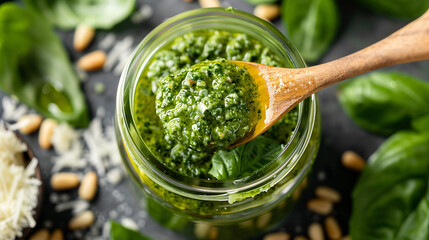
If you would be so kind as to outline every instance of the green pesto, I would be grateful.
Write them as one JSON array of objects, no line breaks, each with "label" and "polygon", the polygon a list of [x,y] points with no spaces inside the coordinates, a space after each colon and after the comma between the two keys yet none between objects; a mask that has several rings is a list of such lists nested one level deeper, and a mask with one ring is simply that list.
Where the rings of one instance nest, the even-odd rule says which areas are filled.
[{"label": "green pesto", "polygon": [[[134,103],[134,119],[142,139],[155,156],[159,158],[165,166],[183,175],[205,179],[213,179],[209,172],[212,166],[211,159],[215,153],[206,151],[197,151],[187,147],[165,132],[162,122],[156,113],[156,93],[160,79],[207,60],[214,60],[222,58],[232,60],[250,61],[273,66],[286,66],[273,52],[258,41],[245,34],[232,32],[212,30],[203,30],[184,34],[165,46],[153,56],[149,65],[143,72],[136,87]],[[297,121],[297,110],[293,110],[267,131],[264,135],[277,141],[281,144],[286,144],[294,129]]]},{"label": "green pesto", "polygon": [[229,62],[225,59],[220,59],[202,62],[165,77],[159,81],[156,98],[156,112],[162,122],[166,133],[182,144],[195,150],[213,152],[220,149],[225,149],[252,129],[256,122],[260,109],[257,100],[258,95],[257,86],[246,69]]}]

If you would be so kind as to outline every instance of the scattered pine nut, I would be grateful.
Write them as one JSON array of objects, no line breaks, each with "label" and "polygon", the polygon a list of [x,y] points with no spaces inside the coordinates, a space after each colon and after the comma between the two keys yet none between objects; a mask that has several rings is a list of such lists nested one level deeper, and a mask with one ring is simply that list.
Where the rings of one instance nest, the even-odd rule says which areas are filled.
[{"label": "scattered pine nut", "polygon": [[39,136],[38,140],[39,142],[40,147],[44,149],[49,149],[52,145],[51,140],[55,129],[58,125],[58,122],[52,119],[50,119],[48,118],[43,121],[40,127]]},{"label": "scattered pine nut", "polygon": [[365,160],[359,155],[356,153],[352,151],[347,151],[342,154],[342,159],[341,159],[343,166],[349,169],[356,171],[362,171],[364,168],[366,164]]},{"label": "scattered pine nut", "polygon": [[105,52],[101,50],[97,50],[87,54],[83,56],[78,60],[77,65],[78,68],[87,71],[93,71],[101,69],[104,65],[107,57]]},{"label": "scattered pine nut", "polygon": [[83,25],[79,25],[76,29],[74,35],[73,43],[74,49],[78,51],[82,51],[86,49],[93,39],[95,35],[95,30],[92,28],[88,26]]},{"label": "scattered pine nut", "polygon": [[18,121],[19,131],[24,134],[28,134],[32,133],[37,130],[38,130],[43,120],[42,116],[41,116],[38,114],[29,114],[21,117]]},{"label": "scattered pine nut", "polygon": [[342,240],[351,240],[350,236],[345,236],[340,239]]},{"label": "scattered pine nut", "polygon": [[284,232],[277,232],[275,233],[271,233],[264,236],[263,240],[288,240],[290,239],[290,235],[288,233]]},{"label": "scattered pine nut", "polygon": [[53,231],[50,238],[48,239],[51,240],[63,240],[64,238],[64,237],[63,233],[61,229],[57,229]]},{"label": "scattered pine nut", "polygon": [[49,240],[49,231],[46,229],[41,229],[39,230],[30,237],[29,240]]},{"label": "scattered pine nut", "polygon": [[304,236],[303,236],[299,235],[301,236],[297,236],[293,239],[296,240],[308,240],[308,238]]},{"label": "scattered pine nut", "polygon": [[71,189],[77,187],[79,184],[79,178],[76,174],[72,173],[67,173],[63,172],[65,173],[58,173],[54,174],[51,178],[51,188],[58,191]]},{"label": "scattered pine nut", "polygon": [[257,6],[256,6],[254,10],[254,15],[265,20],[270,21],[275,19],[280,16],[280,6],[276,4],[261,4]]},{"label": "scattered pine nut", "polygon": [[69,223],[69,229],[74,230],[78,229],[82,229],[86,228],[90,226],[94,223],[95,219],[95,217],[92,211],[88,210],[83,212],[77,216],[71,219]]},{"label": "scattered pine nut", "polygon": [[217,7],[221,7],[221,2],[220,4],[219,0],[199,0],[199,3],[202,8],[208,8]]},{"label": "scattered pine nut", "polygon": [[81,182],[81,184],[79,188],[79,196],[80,198],[85,200],[90,201],[93,199],[96,194],[98,185],[98,179],[97,175],[93,170],[92,172],[88,172],[83,178]]},{"label": "scattered pine nut", "polygon": [[341,196],[339,192],[331,188],[324,186],[318,186],[315,191],[315,195],[320,198],[323,199],[330,201],[334,203],[338,203],[341,199]]},{"label": "scattered pine nut", "polygon": [[312,211],[319,214],[323,215],[327,215],[332,212],[333,206],[332,202],[322,199],[312,199],[307,202],[307,208]]},{"label": "scattered pine nut", "polygon": [[336,219],[332,217],[327,217],[325,220],[325,228],[329,239],[337,239],[341,238],[342,234],[341,228],[340,227]]},{"label": "scattered pine nut", "polygon": [[308,235],[311,240],[324,240],[324,236],[323,229],[321,225],[321,224],[316,222],[309,225],[308,230]]},{"label": "scattered pine nut", "polygon": [[258,217],[256,222],[256,226],[260,229],[262,229],[266,227],[271,219],[272,215],[271,211],[266,213]]}]

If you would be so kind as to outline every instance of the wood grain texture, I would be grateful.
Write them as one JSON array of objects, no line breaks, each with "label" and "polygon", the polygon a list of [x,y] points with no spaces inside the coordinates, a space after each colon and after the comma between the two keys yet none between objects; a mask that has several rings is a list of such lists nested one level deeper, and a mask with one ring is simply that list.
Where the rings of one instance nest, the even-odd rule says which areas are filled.
[{"label": "wood grain texture", "polygon": [[301,101],[322,89],[349,78],[381,68],[393,65],[405,63],[425,60],[429,59],[429,9],[425,14],[396,32],[376,43],[364,49],[339,59],[323,64],[307,68],[296,69],[280,68],[250,62],[230,61],[242,67],[246,67],[250,74],[254,79],[259,88],[260,94],[260,102],[262,110],[262,119],[256,124],[255,129],[231,146],[235,147],[251,140],[263,133]]}]

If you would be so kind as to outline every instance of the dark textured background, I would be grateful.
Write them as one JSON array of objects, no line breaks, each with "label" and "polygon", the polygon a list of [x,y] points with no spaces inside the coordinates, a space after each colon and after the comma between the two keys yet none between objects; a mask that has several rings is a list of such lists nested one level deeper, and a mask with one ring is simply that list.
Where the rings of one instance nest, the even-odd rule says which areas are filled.
[{"label": "dark textured background", "polygon": [[[351,211],[351,192],[360,174],[348,170],[342,167],[340,161],[341,154],[347,150],[353,150],[366,158],[377,149],[383,139],[368,133],[358,128],[344,113],[339,105],[336,95],[336,86],[320,91],[319,95],[322,114],[322,139],[319,153],[310,176],[310,184],[296,208],[280,228],[288,232],[294,236],[298,234],[306,235],[308,224],[314,221],[323,221],[323,217],[306,210],[305,203],[313,196],[315,186],[324,185],[329,186],[340,191],[343,197],[342,201],[336,205],[333,214],[339,221],[344,233],[348,233],[348,222]],[[333,60],[361,49],[385,37],[406,24],[407,20],[398,20],[374,14],[358,7],[351,1],[339,1],[341,16],[341,27],[338,35],[332,46],[320,62],[325,62]],[[114,188],[110,187],[100,187],[99,192],[91,207],[96,214],[99,225],[111,218],[108,212],[112,209],[118,209],[119,215],[113,217],[119,220],[124,216],[131,218],[139,225],[141,232],[158,240],[177,239],[184,239],[163,228],[148,217],[138,206],[130,191],[129,180],[125,180]],[[139,24],[133,24],[128,20],[120,24],[112,30],[120,39],[124,36],[132,35],[135,41],[134,46],[149,32],[167,18],[187,10],[199,8],[198,2],[186,3],[180,0],[139,0],[138,5],[149,4],[153,9],[153,17]],[[109,72],[100,71],[89,74],[88,80],[82,84],[93,116],[97,107],[103,106],[107,109],[106,117],[108,122],[112,124],[116,92],[119,76]],[[41,150],[37,145],[37,133],[26,137],[40,161],[44,181],[45,199],[38,227],[53,225],[51,229],[59,227],[65,230],[71,212],[56,213],[49,201],[50,188],[49,183],[51,165],[50,158],[54,155],[53,151]],[[428,81],[429,62],[422,62],[402,65],[389,68],[410,73]],[[58,31],[74,63],[82,54],[75,52],[72,48],[73,31]],[[222,1],[224,6],[231,6],[245,11],[252,12],[254,8],[243,0]],[[86,231],[82,231],[77,234],[66,230],[66,239],[94,239],[94,233],[90,234]],[[85,52],[89,52],[98,48],[98,43],[108,32],[98,30],[95,40]],[[94,86],[98,81],[106,84],[106,91],[102,94],[95,94]],[[284,33],[284,27],[279,18],[273,23]],[[125,199],[113,198],[111,193],[116,189]],[[72,199],[76,199],[76,190],[69,193]],[[4,95],[0,91],[0,98]]]}]

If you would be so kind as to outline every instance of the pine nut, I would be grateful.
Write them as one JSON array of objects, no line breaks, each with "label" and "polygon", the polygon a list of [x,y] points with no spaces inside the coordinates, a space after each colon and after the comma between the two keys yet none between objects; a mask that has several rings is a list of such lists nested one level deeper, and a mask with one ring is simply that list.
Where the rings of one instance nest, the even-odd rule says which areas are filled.
[{"label": "pine nut", "polygon": [[293,239],[296,240],[308,240],[308,238],[304,236],[303,236],[299,235],[301,236],[297,236]]},{"label": "pine nut", "polygon": [[340,239],[342,240],[351,240],[350,236],[345,236]]},{"label": "pine nut", "polygon": [[329,239],[337,239],[341,238],[342,234],[341,228],[340,227],[336,219],[332,217],[327,217],[325,220],[325,228]]},{"label": "pine nut", "polygon": [[58,125],[57,121],[48,118],[43,121],[40,127],[39,136],[38,140],[39,142],[40,147],[44,149],[49,149],[52,145],[51,140],[55,129]]},{"label": "pine nut", "polygon": [[87,71],[93,71],[98,70],[102,68],[106,61],[106,54],[104,51],[98,50],[87,54],[83,56],[78,60],[77,65],[78,68]]},{"label": "pine nut", "polygon": [[72,173],[55,173],[51,178],[51,188],[58,191],[71,189],[77,187],[79,184],[79,178],[76,174]]},{"label": "pine nut", "polygon": [[29,114],[21,117],[18,121],[19,131],[24,134],[28,134],[32,133],[38,129],[39,129],[40,126],[43,120],[42,116],[41,116],[38,114]]},{"label": "pine nut", "polygon": [[79,197],[82,199],[90,201],[93,199],[97,191],[98,182],[98,178],[96,173],[93,170],[92,172],[88,172],[83,178],[81,182],[81,184],[79,188]]},{"label": "pine nut", "polygon": [[63,240],[64,238],[64,237],[63,233],[61,229],[57,229],[53,231],[51,235],[50,240]]},{"label": "pine nut", "polygon": [[194,232],[195,236],[199,239],[206,239],[210,232],[210,230],[211,226],[207,223],[196,223],[194,228]]},{"label": "pine nut", "polygon": [[280,6],[276,4],[261,4],[257,6],[256,6],[254,10],[254,15],[265,20],[270,21],[276,19],[280,14]]},{"label": "pine nut", "polygon": [[95,30],[92,28],[88,26],[83,25],[79,25],[76,29],[74,35],[73,46],[74,44],[74,49],[78,51],[82,51],[86,49],[93,39],[95,35]]},{"label": "pine nut", "polygon": [[308,230],[308,235],[311,240],[324,240],[324,236],[323,229],[320,223],[313,223],[309,225]]},{"label": "pine nut", "polygon": [[29,240],[49,240],[49,231],[45,229],[41,229],[39,230],[30,237]]},{"label": "pine nut", "polygon": [[257,228],[262,229],[266,227],[269,223],[270,219],[271,221],[272,213],[270,212],[268,212],[258,217],[256,222]]},{"label": "pine nut", "polygon": [[221,7],[221,2],[220,4],[219,0],[199,0],[199,3],[202,8],[206,8]]},{"label": "pine nut", "polygon": [[324,186],[318,186],[315,191],[315,195],[322,199],[324,199],[330,201],[334,203],[338,203],[341,199],[341,196],[339,192],[331,188]]},{"label": "pine nut", "polygon": [[347,151],[342,154],[342,162],[343,166],[349,169],[356,171],[362,171],[364,168],[366,164],[365,160],[359,155],[356,153],[352,151]]},{"label": "pine nut", "polygon": [[69,223],[69,229],[74,230],[78,229],[82,229],[86,228],[90,226],[94,223],[95,219],[95,217],[93,213],[89,210],[83,212],[77,216],[71,219]]},{"label": "pine nut", "polygon": [[284,232],[277,232],[275,233],[271,233],[264,236],[263,240],[288,240],[290,239],[290,235],[288,233]]},{"label": "pine nut", "polygon": [[322,199],[312,199],[307,202],[307,208],[312,211],[319,214],[324,215],[331,213],[333,206],[332,202]]}]

